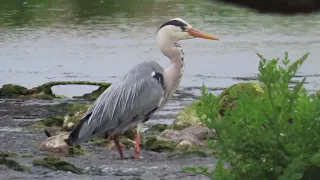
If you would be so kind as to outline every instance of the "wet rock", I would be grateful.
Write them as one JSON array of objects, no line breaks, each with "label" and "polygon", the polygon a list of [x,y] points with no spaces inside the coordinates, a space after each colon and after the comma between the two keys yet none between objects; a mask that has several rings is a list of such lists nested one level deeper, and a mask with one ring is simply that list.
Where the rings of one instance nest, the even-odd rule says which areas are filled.
[{"label": "wet rock", "polygon": [[43,151],[46,151],[51,152],[57,154],[63,155],[67,155],[70,154],[70,150],[68,145],[67,144],[64,140],[69,136],[70,132],[61,132],[60,134],[53,136],[49,137],[45,140],[40,143],[40,145],[39,149]]},{"label": "wet rock", "polygon": [[186,140],[182,140],[176,147],[181,149],[185,149],[189,148],[193,146],[192,143]]},{"label": "wet rock", "polygon": [[196,114],[195,107],[202,101],[198,100],[197,100],[192,103],[184,108],[184,109],[179,112],[176,118],[173,122],[172,124],[172,128],[176,130],[180,130],[190,126],[201,125],[202,125],[201,121],[199,119]]},{"label": "wet rock", "polygon": [[171,141],[177,144],[184,140],[186,140],[194,145],[203,145],[203,143],[195,136],[191,134],[182,132],[183,131],[173,130],[165,130],[164,132],[160,134],[157,138],[167,141]]},{"label": "wet rock", "polygon": [[217,98],[217,107],[219,110],[219,115],[222,116],[224,115],[226,108],[230,108],[232,109],[235,105],[235,103],[241,93],[254,93],[254,95],[259,96],[263,94],[263,90],[261,86],[258,83],[254,82],[244,82],[242,83],[234,84],[227,88],[223,90],[223,91]]},{"label": "wet rock", "polygon": [[177,144],[177,145],[183,141],[185,141],[180,146],[184,144],[191,144],[191,146],[205,146],[205,144],[204,142],[207,136],[211,135],[211,138],[215,138],[215,135],[207,127],[201,126],[192,126],[181,130],[176,130],[168,129],[162,132],[157,138],[160,139],[167,141],[171,141]]},{"label": "wet rock", "polygon": [[216,139],[216,134],[214,130],[210,130],[210,129],[204,126],[193,126],[186,128],[182,130],[181,129],[181,133],[190,134],[194,136],[198,139],[202,141],[207,139],[209,137],[211,139]]},{"label": "wet rock", "polygon": [[48,156],[41,159],[35,159],[32,164],[35,166],[40,166],[42,167],[51,169],[55,170],[68,171],[72,172],[76,174],[83,174],[82,169],[81,169],[70,163],[66,161],[60,160],[60,158],[52,156]]}]

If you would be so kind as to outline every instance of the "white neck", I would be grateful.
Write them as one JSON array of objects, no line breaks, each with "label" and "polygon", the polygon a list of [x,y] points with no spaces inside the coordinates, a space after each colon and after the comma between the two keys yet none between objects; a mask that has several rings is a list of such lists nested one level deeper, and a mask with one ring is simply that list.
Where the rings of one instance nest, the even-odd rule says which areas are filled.
[{"label": "white neck", "polygon": [[175,93],[176,89],[180,82],[184,68],[184,54],[182,48],[176,43],[177,41],[172,38],[165,36],[165,32],[161,31],[159,31],[157,38],[157,42],[159,47],[163,54],[169,58],[171,63],[167,69],[165,69],[164,76],[164,80],[166,88],[167,97],[165,98],[169,98],[167,100]]}]

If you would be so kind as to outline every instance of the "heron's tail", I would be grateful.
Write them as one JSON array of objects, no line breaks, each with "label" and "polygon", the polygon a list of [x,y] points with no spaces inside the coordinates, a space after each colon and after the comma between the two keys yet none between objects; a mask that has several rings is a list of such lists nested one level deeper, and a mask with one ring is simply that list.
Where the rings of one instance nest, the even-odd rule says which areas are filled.
[{"label": "heron's tail", "polygon": [[[71,133],[67,139],[65,139],[65,141],[69,146],[76,145],[80,144],[82,141],[88,140],[86,139],[90,137],[88,137],[81,136],[80,133],[81,131],[85,131],[87,132],[89,130],[90,132],[90,129],[85,121],[86,122],[88,121],[91,115],[91,113],[84,117],[76,124]],[[83,133],[86,135],[84,136],[87,136],[87,134],[91,135],[91,133]],[[83,134],[82,132],[81,134]]]}]

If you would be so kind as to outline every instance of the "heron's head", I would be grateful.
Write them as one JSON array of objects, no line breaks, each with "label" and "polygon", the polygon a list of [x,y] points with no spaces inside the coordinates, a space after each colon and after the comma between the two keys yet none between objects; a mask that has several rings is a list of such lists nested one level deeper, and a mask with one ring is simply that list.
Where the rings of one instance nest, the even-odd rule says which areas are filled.
[{"label": "heron's head", "polygon": [[185,21],[180,18],[174,18],[161,25],[156,32],[158,38],[163,39],[170,39],[176,42],[180,40],[195,38],[201,38],[213,40],[219,40],[219,38],[213,36],[200,31],[194,28],[189,24]]}]

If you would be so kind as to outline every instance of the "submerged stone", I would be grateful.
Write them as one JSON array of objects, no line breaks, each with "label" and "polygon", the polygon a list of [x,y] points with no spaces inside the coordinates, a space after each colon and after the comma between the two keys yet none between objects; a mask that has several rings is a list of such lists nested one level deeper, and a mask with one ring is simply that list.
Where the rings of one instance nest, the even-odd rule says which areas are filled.
[{"label": "submerged stone", "polygon": [[40,166],[46,168],[48,168],[54,170],[68,171],[72,172],[76,174],[83,174],[82,169],[81,169],[77,167],[73,164],[70,163],[66,161],[61,160],[59,157],[49,156],[48,156],[41,159],[36,159],[33,161],[33,165],[36,166]]}]

